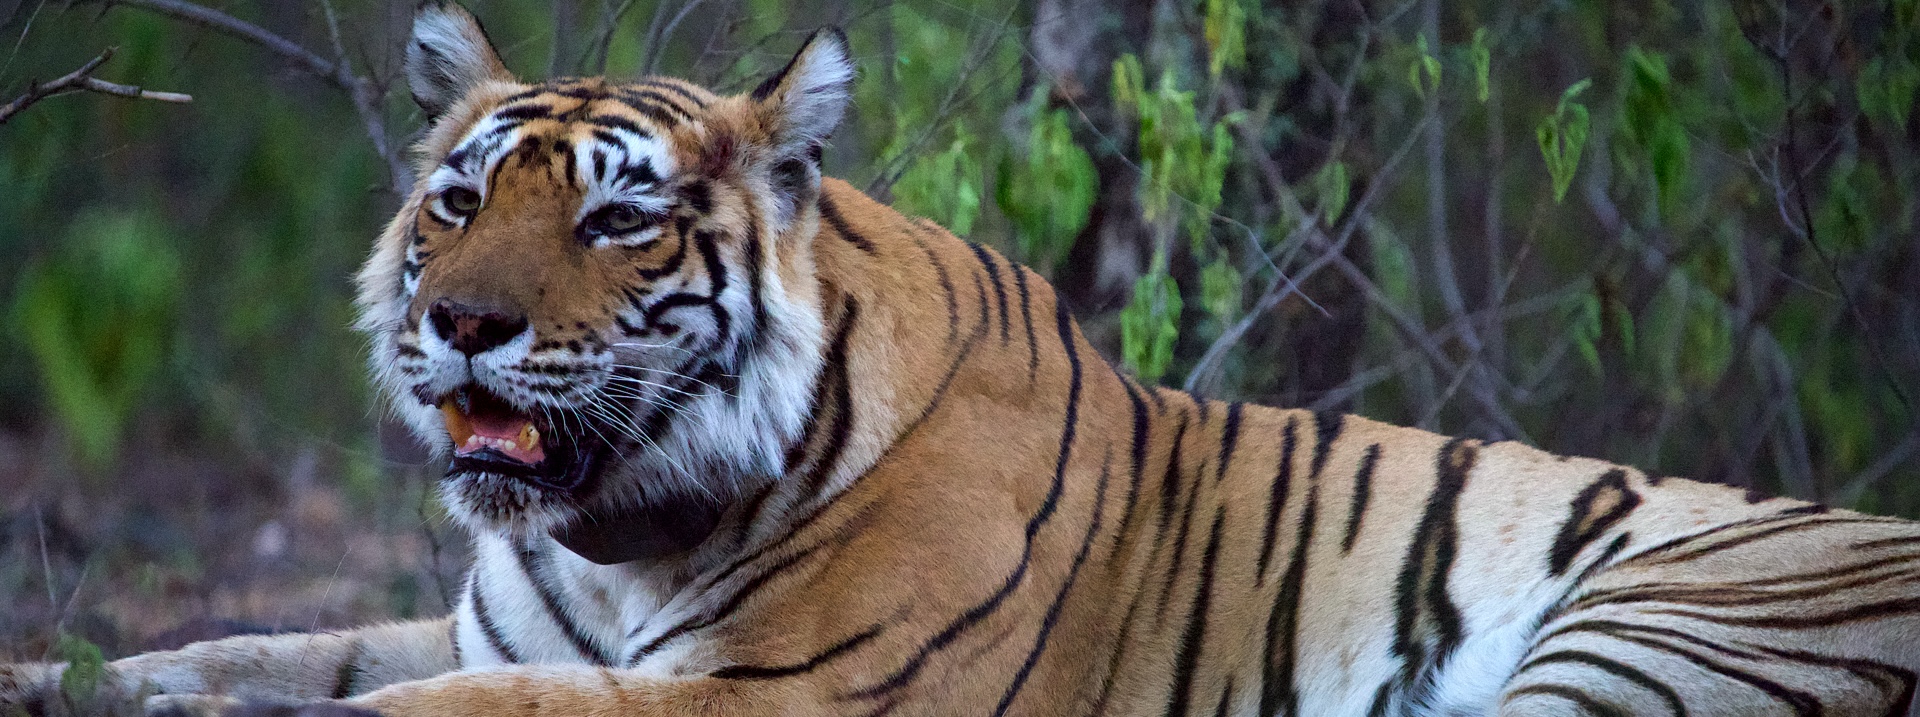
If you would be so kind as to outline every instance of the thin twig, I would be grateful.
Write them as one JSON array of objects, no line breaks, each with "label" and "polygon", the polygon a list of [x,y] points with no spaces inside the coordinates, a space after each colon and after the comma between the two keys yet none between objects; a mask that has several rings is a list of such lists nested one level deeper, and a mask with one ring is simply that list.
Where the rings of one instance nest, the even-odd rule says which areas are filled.
[{"label": "thin twig", "polygon": [[248,42],[279,55],[304,71],[337,87],[347,93],[375,150],[388,166],[392,192],[403,198],[410,194],[414,174],[405,159],[394,149],[386,131],[382,108],[385,92],[371,80],[354,74],[345,57],[332,61],[292,41],[259,26],[216,10],[182,0],[100,0],[108,6],[121,5],[143,9],[207,28]]},{"label": "thin twig", "polygon": [[73,92],[86,91],[133,99],[141,99],[177,103],[192,102],[192,97],[186,94],[144,90],[137,86],[109,82],[93,77],[92,73],[112,57],[116,48],[108,48],[78,69],[47,83],[30,82],[26,93],[0,107],[0,124],[4,124],[12,117],[37,102],[54,96]]}]

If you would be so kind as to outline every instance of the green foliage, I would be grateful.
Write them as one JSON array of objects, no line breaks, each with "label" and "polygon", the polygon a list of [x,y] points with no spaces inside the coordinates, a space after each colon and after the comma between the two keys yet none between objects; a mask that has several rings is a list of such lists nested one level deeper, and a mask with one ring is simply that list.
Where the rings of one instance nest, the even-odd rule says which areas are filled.
[{"label": "green foliage", "polygon": [[1201,271],[1203,306],[1211,316],[1223,324],[1237,317],[1242,303],[1242,286],[1245,280],[1225,256],[1219,256]]},{"label": "green foliage", "polygon": [[1476,100],[1485,104],[1490,96],[1490,82],[1491,54],[1486,27],[1476,28],[1469,52],[1475,76]]},{"label": "green foliage", "polygon": [[1207,0],[1204,18],[1204,35],[1209,53],[1209,75],[1217,79],[1225,69],[1245,67],[1246,61],[1246,12],[1239,0]]},{"label": "green foliage", "polygon": [[964,135],[956,138],[946,151],[920,158],[895,186],[896,207],[906,213],[926,216],[961,236],[969,236],[981,209],[982,174],[979,164],[968,150],[969,138]]},{"label": "green foliage", "polygon": [[1424,99],[1428,94],[1439,90],[1442,81],[1443,67],[1439,59],[1432,54],[1425,34],[1418,36],[1415,60],[1409,65],[1407,78],[1416,95]]},{"label": "green foliage", "polygon": [[1676,208],[1687,177],[1691,154],[1690,141],[1680,119],[1672,78],[1665,56],[1635,47],[1627,51],[1626,84],[1622,110],[1625,137],[1644,149],[1655,186],[1658,205],[1662,214],[1669,214]]},{"label": "green foliage", "polygon": [[1899,131],[1906,126],[1916,101],[1916,91],[1920,89],[1920,65],[1907,55],[1894,54],[1871,58],[1857,78],[1855,90],[1858,94],[1861,110],[1871,118],[1886,124],[1893,131]]},{"label": "green foliage", "polygon": [[1554,113],[1540,122],[1535,129],[1538,145],[1548,168],[1553,187],[1553,196],[1556,203],[1563,201],[1579,162],[1590,131],[1590,118],[1588,109],[1574,99],[1591,85],[1591,80],[1583,79],[1567,88],[1561,95]]},{"label": "green foliage", "polygon": [[1173,360],[1173,348],[1179,334],[1179,319],[1184,306],[1177,283],[1167,272],[1167,260],[1164,253],[1157,253],[1149,270],[1134,282],[1131,303],[1120,312],[1121,350],[1124,365],[1145,383],[1156,383],[1168,372]]},{"label": "green foliage", "polygon": [[1171,72],[1164,72],[1151,91],[1145,86],[1143,70],[1137,57],[1128,54],[1116,61],[1113,72],[1114,100],[1121,110],[1137,119],[1140,164],[1143,175],[1139,190],[1144,215],[1151,222],[1178,227],[1192,243],[1196,254],[1203,254],[1214,214],[1222,201],[1222,189],[1235,146],[1229,128],[1242,117],[1234,113],[1210,123],[1200,121],[1193,92],[1178,90]]},{"label": "green foliage", "polygon": [[1001,163],[996,182],[996,202],[1014,226],[1013,238],[1024,260],[1045,272],[1062,261],[1089,219],[1098,190],[1098,178],[1090,156],[1074,141],[1066,110],[1052,110],[1035,115],[1022,162],[1010,156]]},{"label": "green foliage", "polygon": [[1332,161],[1323,165],[1313,176],[1311,184],[1319,203],[1318,208],[1322,220],[1331,225],[1339,220],[1348,203],[1350,182],[1347,165],[1339,161]]},{"label": "green foliage", "polygon": [[98,695],[106,669],[102,649],[84,638],[62,631],[55,647],[61,661],[67,664],[60,677],[61,694],[75,714],[88,714],[87,708]]},{"label": "green foliage", "polygon": [[149,216],[95,212],[76,218],[58,254],[30,263],[22,273],[11,310],[12,328],[33,358],[49,402],[82,464],[95,471],[105,467],[115,457],[126,421],[167,360],[180,300],[180,266],[170,247],[166,228]]}]

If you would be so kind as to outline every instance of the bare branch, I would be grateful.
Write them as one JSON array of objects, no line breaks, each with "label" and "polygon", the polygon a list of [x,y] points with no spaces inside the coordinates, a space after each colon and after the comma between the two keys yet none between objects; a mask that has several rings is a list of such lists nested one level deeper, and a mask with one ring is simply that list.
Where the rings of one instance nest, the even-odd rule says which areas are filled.
[{"label": "bare branch", "polygon": [[112,57],[116,48],[108,48],[78,69],[61,77],[46,83],[31,82],[26,93],[0,107],[0,124],[4,124],[13,116],[39,101],[62,94],[81,91],[87,91],[133,99],[141,99],[177,103],[192,102],[192,96],[180,93],[143,90],[137,86],[113,83],[93,77],[92,73]]},{"label": "bare branch", "polygon": [[[302,70],[339,88],[347,93],[375,150],[388,166],[392,192],[404,199],[411,191],[413,173],[403,157],[395,151],[387,134],[382,108],[385,92],[369,79],[354,74],[343,54],[336,60],[330,60],[294,42],[261,27],[219,11],[182,0],[100,0],[109,7],[118,5],[143,9],[220,32],[273,52]],[[329,11],[330,26],[333,19]]]}]

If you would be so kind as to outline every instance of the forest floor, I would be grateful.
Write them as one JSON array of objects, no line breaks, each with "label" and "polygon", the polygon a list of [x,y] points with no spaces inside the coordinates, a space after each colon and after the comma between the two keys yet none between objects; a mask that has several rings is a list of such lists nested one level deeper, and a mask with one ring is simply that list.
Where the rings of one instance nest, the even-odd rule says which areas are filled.
[{"label": "forest floor", "polygon": [[349,491],[321,450],[301,451],[289,465],[247,473],[234,471],[235,461],[149,450],[123,460],[112,475],[87,477],[66,461],[52,436],[0,432],[0,598],[0,662],[49,659],[63,631],[101,646],[108,659],[238,632],[326,630],[376,621],[442,615],[467,558],[464,538],[438,511],[425,489],[437,472],[420,464],[420,454],[389,462],[374,490]]}]

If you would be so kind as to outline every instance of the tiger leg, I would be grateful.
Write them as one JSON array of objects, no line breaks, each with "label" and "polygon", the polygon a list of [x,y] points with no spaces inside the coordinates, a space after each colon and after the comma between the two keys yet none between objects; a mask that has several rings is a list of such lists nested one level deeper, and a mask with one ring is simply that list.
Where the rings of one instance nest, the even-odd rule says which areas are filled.
[{"label": "tiger leg", "polygon": [[[108,663],[97,699],[112,700],[162,695],[158,702],[178,701],[180,695],[219,695],[248,700],[303,701],[346,698],[393,684],[423,679],[457,669],[451,639],[452,617],[442,619],[380,625],[342,632],[235,637],[192,644],[178,650],[141,654]],[[28,714],[58,714],[73,708],[58,686],[65,665],[49,664],[0,665],[0,714],[8,714],[14,706],[24,708]]]},{"label": "tiger leg", "polygon": [[636,671],[578,666],[520,666],[456,673],[422,681],[391,686],[358,698],[332,703],[342,707],[373,711],[384,717],[640,717],[655,715],[678,717],[754,717],[779,714],[800,717],[834,714],[831,686],[803,677],[756,677],[733,679],[723,677],[665,678]]}]

